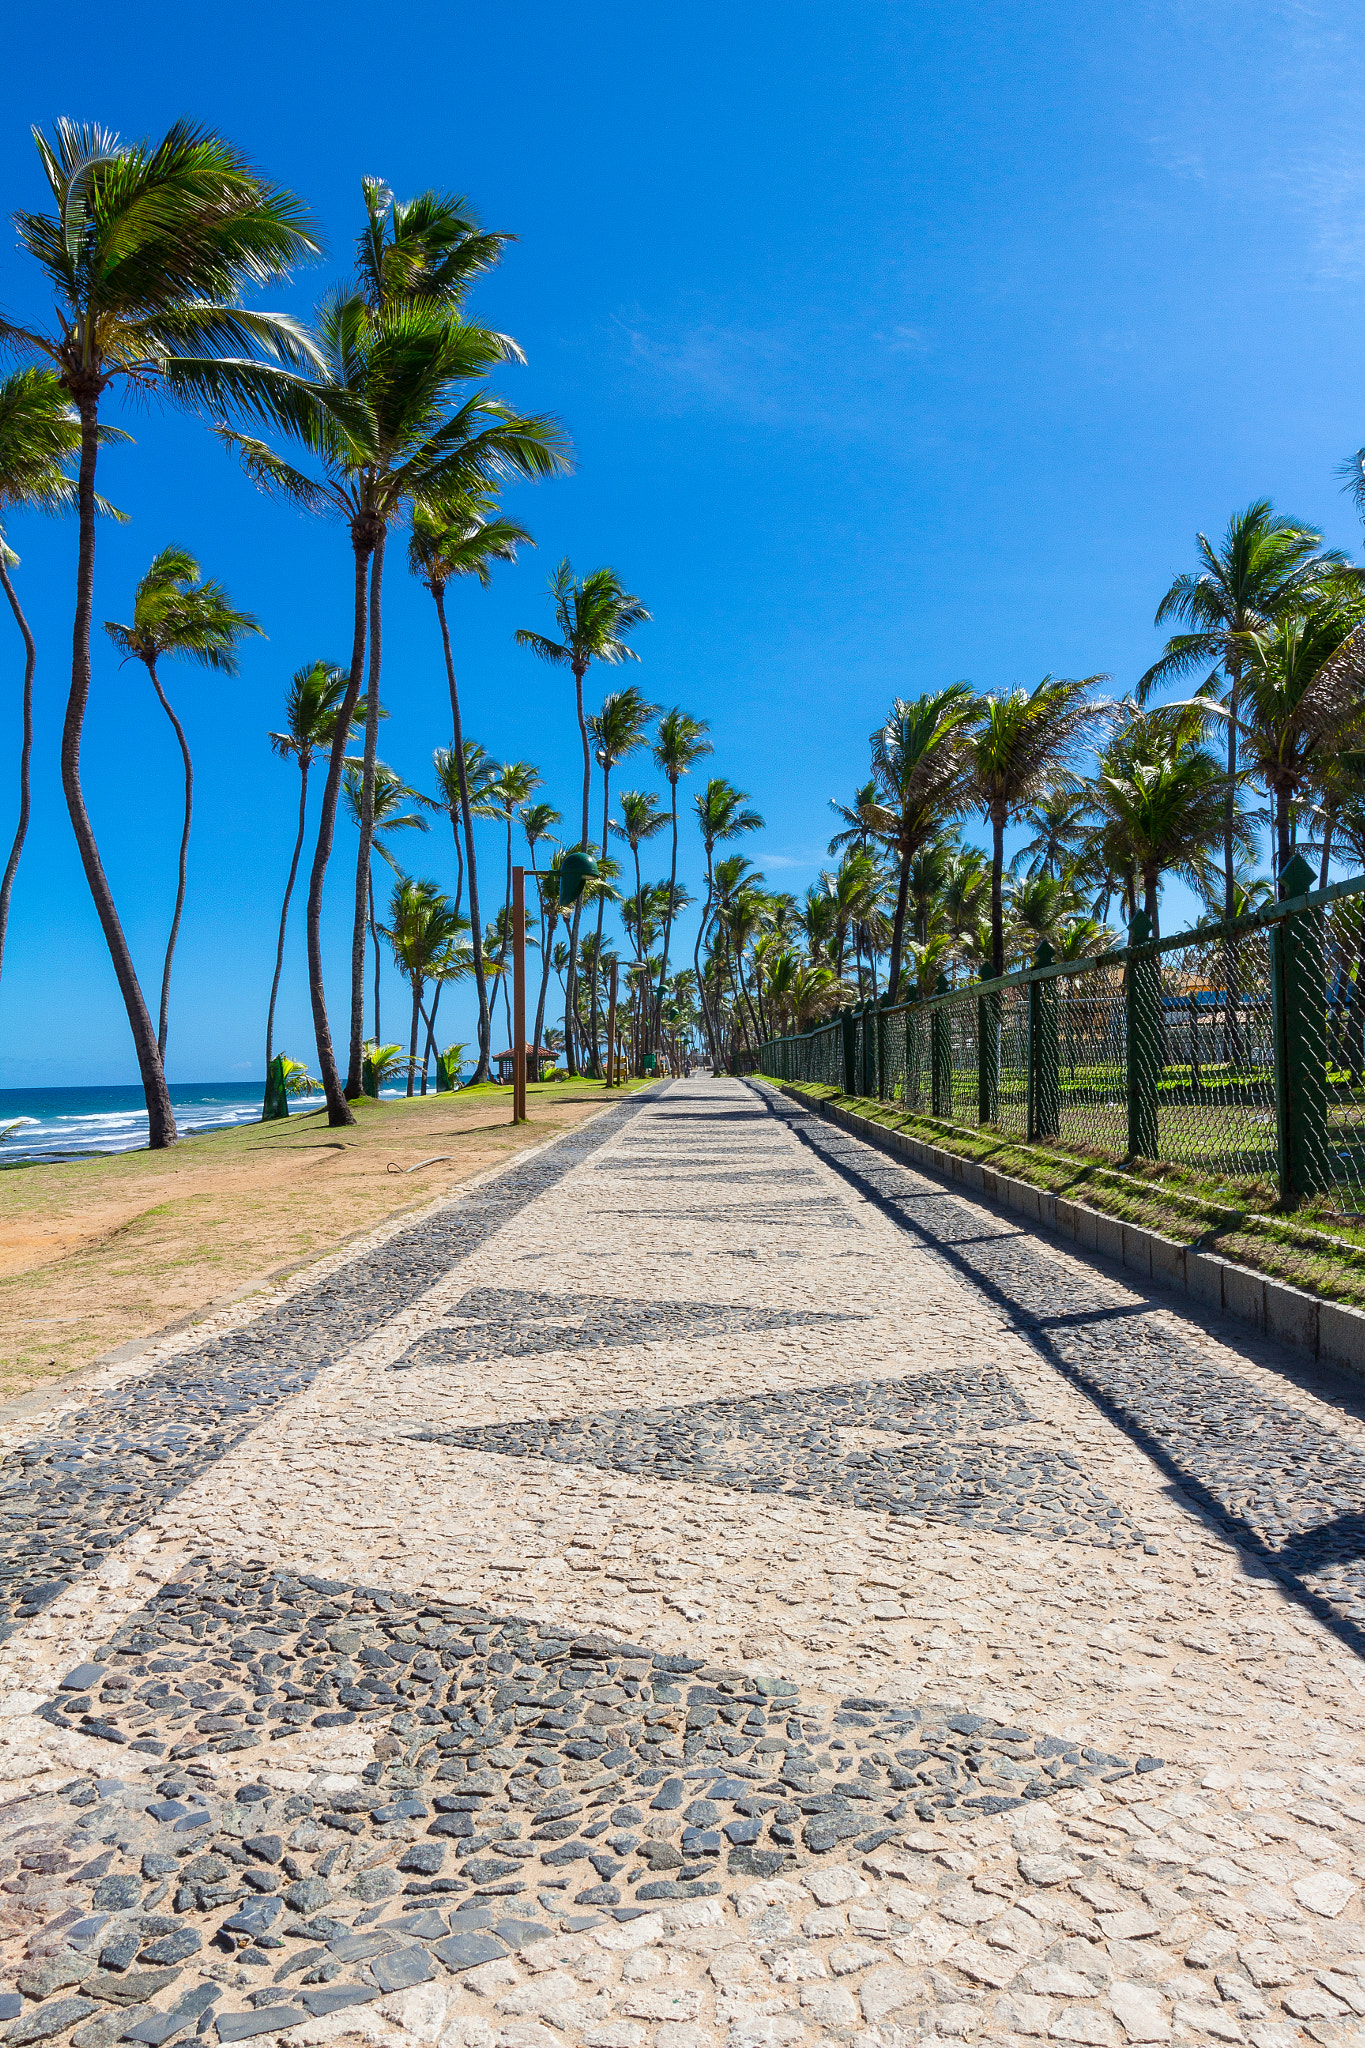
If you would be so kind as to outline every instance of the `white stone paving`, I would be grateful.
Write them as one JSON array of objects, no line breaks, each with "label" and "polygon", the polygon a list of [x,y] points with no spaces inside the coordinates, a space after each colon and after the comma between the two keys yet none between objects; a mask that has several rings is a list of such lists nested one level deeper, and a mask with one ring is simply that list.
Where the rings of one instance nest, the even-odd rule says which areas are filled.
[{"label": "white stone paving", "polygon": [[[810,1693],[946,1703],[1129,1755],[1158,1754],[1163,1770],[971,1822],[912,1827],[903,1846],[805,1859],[796,1872],[546,1941],[536,1950],[293,2028],[281,2041],[439,2042],[442,2048],[694,2048],[837,2039],[883,2048],[929,2039],[974,2042],[1365,2044],[1365,1767],[1361,1660],[1214,1530],[1176,1486],[979,1295],[857,1194],[736,1081],[679,1083],[401,1316],[296,1397],[1,1650],[0,1764],[17,1793],[108,1763],[100,1745],[34,1716],[61,1676],[192,1556],[209,1552],[549,1619],[793,1681]],[[1064,1447],[1143,1532],[1145,1547],[1105,1548],[417,1441],[420,1433],[959,1369],[999,1366],[1034,1417],[1014,1440]],[[473,1287],[834,1312],[857,1320],[393,1370],[412,1344]],[[359,1773],[373,1752],[363,1725],[277,1744],[267,1782]],[[1268,1355],[1181,1322],[1189,1339],[1284,1397]],[[1292,1393],[1358,1439],[1362,1427],[1301,1387]],[[1139,1299],[1116,1277],[1115,1303]]]}]

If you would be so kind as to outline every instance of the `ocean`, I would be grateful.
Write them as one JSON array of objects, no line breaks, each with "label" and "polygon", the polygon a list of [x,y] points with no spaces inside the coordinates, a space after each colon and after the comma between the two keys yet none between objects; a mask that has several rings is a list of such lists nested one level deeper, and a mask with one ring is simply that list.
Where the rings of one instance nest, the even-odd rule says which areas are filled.
[{"label": "ocean", "polygon": [[[147,1145],[148,1121],[140,1085],[108,1087],[0,1088],[0,1166],[125,1151]],[[258,1120],[265,1090],[262,1082],[209,1082],[170,1085],[170,1096],[181,1136]],[[292,1100],[293,1113],[319,1108],[325,1099],[319,1094]],[[384,1095],[401,1095],[402,1089],[383,1091]]]}]

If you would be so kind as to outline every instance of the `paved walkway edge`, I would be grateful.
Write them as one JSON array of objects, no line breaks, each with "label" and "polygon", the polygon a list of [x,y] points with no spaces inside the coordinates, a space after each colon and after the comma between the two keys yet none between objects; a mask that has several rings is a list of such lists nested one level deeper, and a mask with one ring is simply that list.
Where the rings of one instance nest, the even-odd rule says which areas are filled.
[{"label": "paved walkway edge", "polygon": [[39,1414],[67,1400],[84,1395],[102,1379],[108,1368],[131,1364],[180,1338],[187,1346],[214,1333],[213,1328],[245,1302],[263,1314],[287,1296],[291,1290],[373,1252],[392,1237],[546,1151],[571,1132],[589,1126],[629,1099],[654,1099],[666,1089],[670,1076],[617,1096],[572,1125],[492,1163],[436,1195],[425,1196],[322,1247],[205,1302],[143,1336],[124,1341],[76,1367],[0,1401],[0,1429],[13,1420]]},{"label": "paved walkway edge", "polygon": [[859,1138],[973,1194],[999,1204],[1088,1251],[1113,1260],[1155,1286],[1192,1299],[1202,1308],[1227,1315],[1309,1356],[1365,1379],[1365,1312],[1318,1298],[1283,1282],[1185,1245],[955,1154],[826,1101],[814,1101],[794,1087],[768,1084],[807,1110],[819,1114]]}]

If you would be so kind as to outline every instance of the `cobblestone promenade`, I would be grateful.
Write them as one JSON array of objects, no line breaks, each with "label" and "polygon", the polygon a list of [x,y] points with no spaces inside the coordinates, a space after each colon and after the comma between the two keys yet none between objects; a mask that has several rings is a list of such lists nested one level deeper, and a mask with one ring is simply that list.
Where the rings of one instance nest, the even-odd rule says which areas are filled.
[{"label": "cobblestone promenade", "polygon": [[1351,1382],[1315,1375],[904,1169],[764,1088],[706,1079],[649,1091],[254,1306],[247,1302],[0,1432],[0,2043],[378,2043],[407,2048],[744,2048],[770,2043],[1219,2043],[1365,2045],[1365,1403]]}]

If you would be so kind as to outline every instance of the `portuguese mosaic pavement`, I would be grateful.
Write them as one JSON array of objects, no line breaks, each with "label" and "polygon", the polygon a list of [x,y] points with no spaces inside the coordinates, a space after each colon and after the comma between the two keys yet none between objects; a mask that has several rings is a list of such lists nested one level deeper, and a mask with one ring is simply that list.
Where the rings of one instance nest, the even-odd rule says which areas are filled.
[{"label": "portuguese mosaic pavement", "polygon": [[842,2041],[878,2048],[930,2042],[1365,2044],[1365,1407],[1352,1383],[1315,1374],[903,1169],[762,1087],[703,1079],[654,1089],[272,1295],[86,1379],[45,1414],[0,1425],[0,2025],[7,2043],[349,2042],[442,2048],[700,2048]]}]

